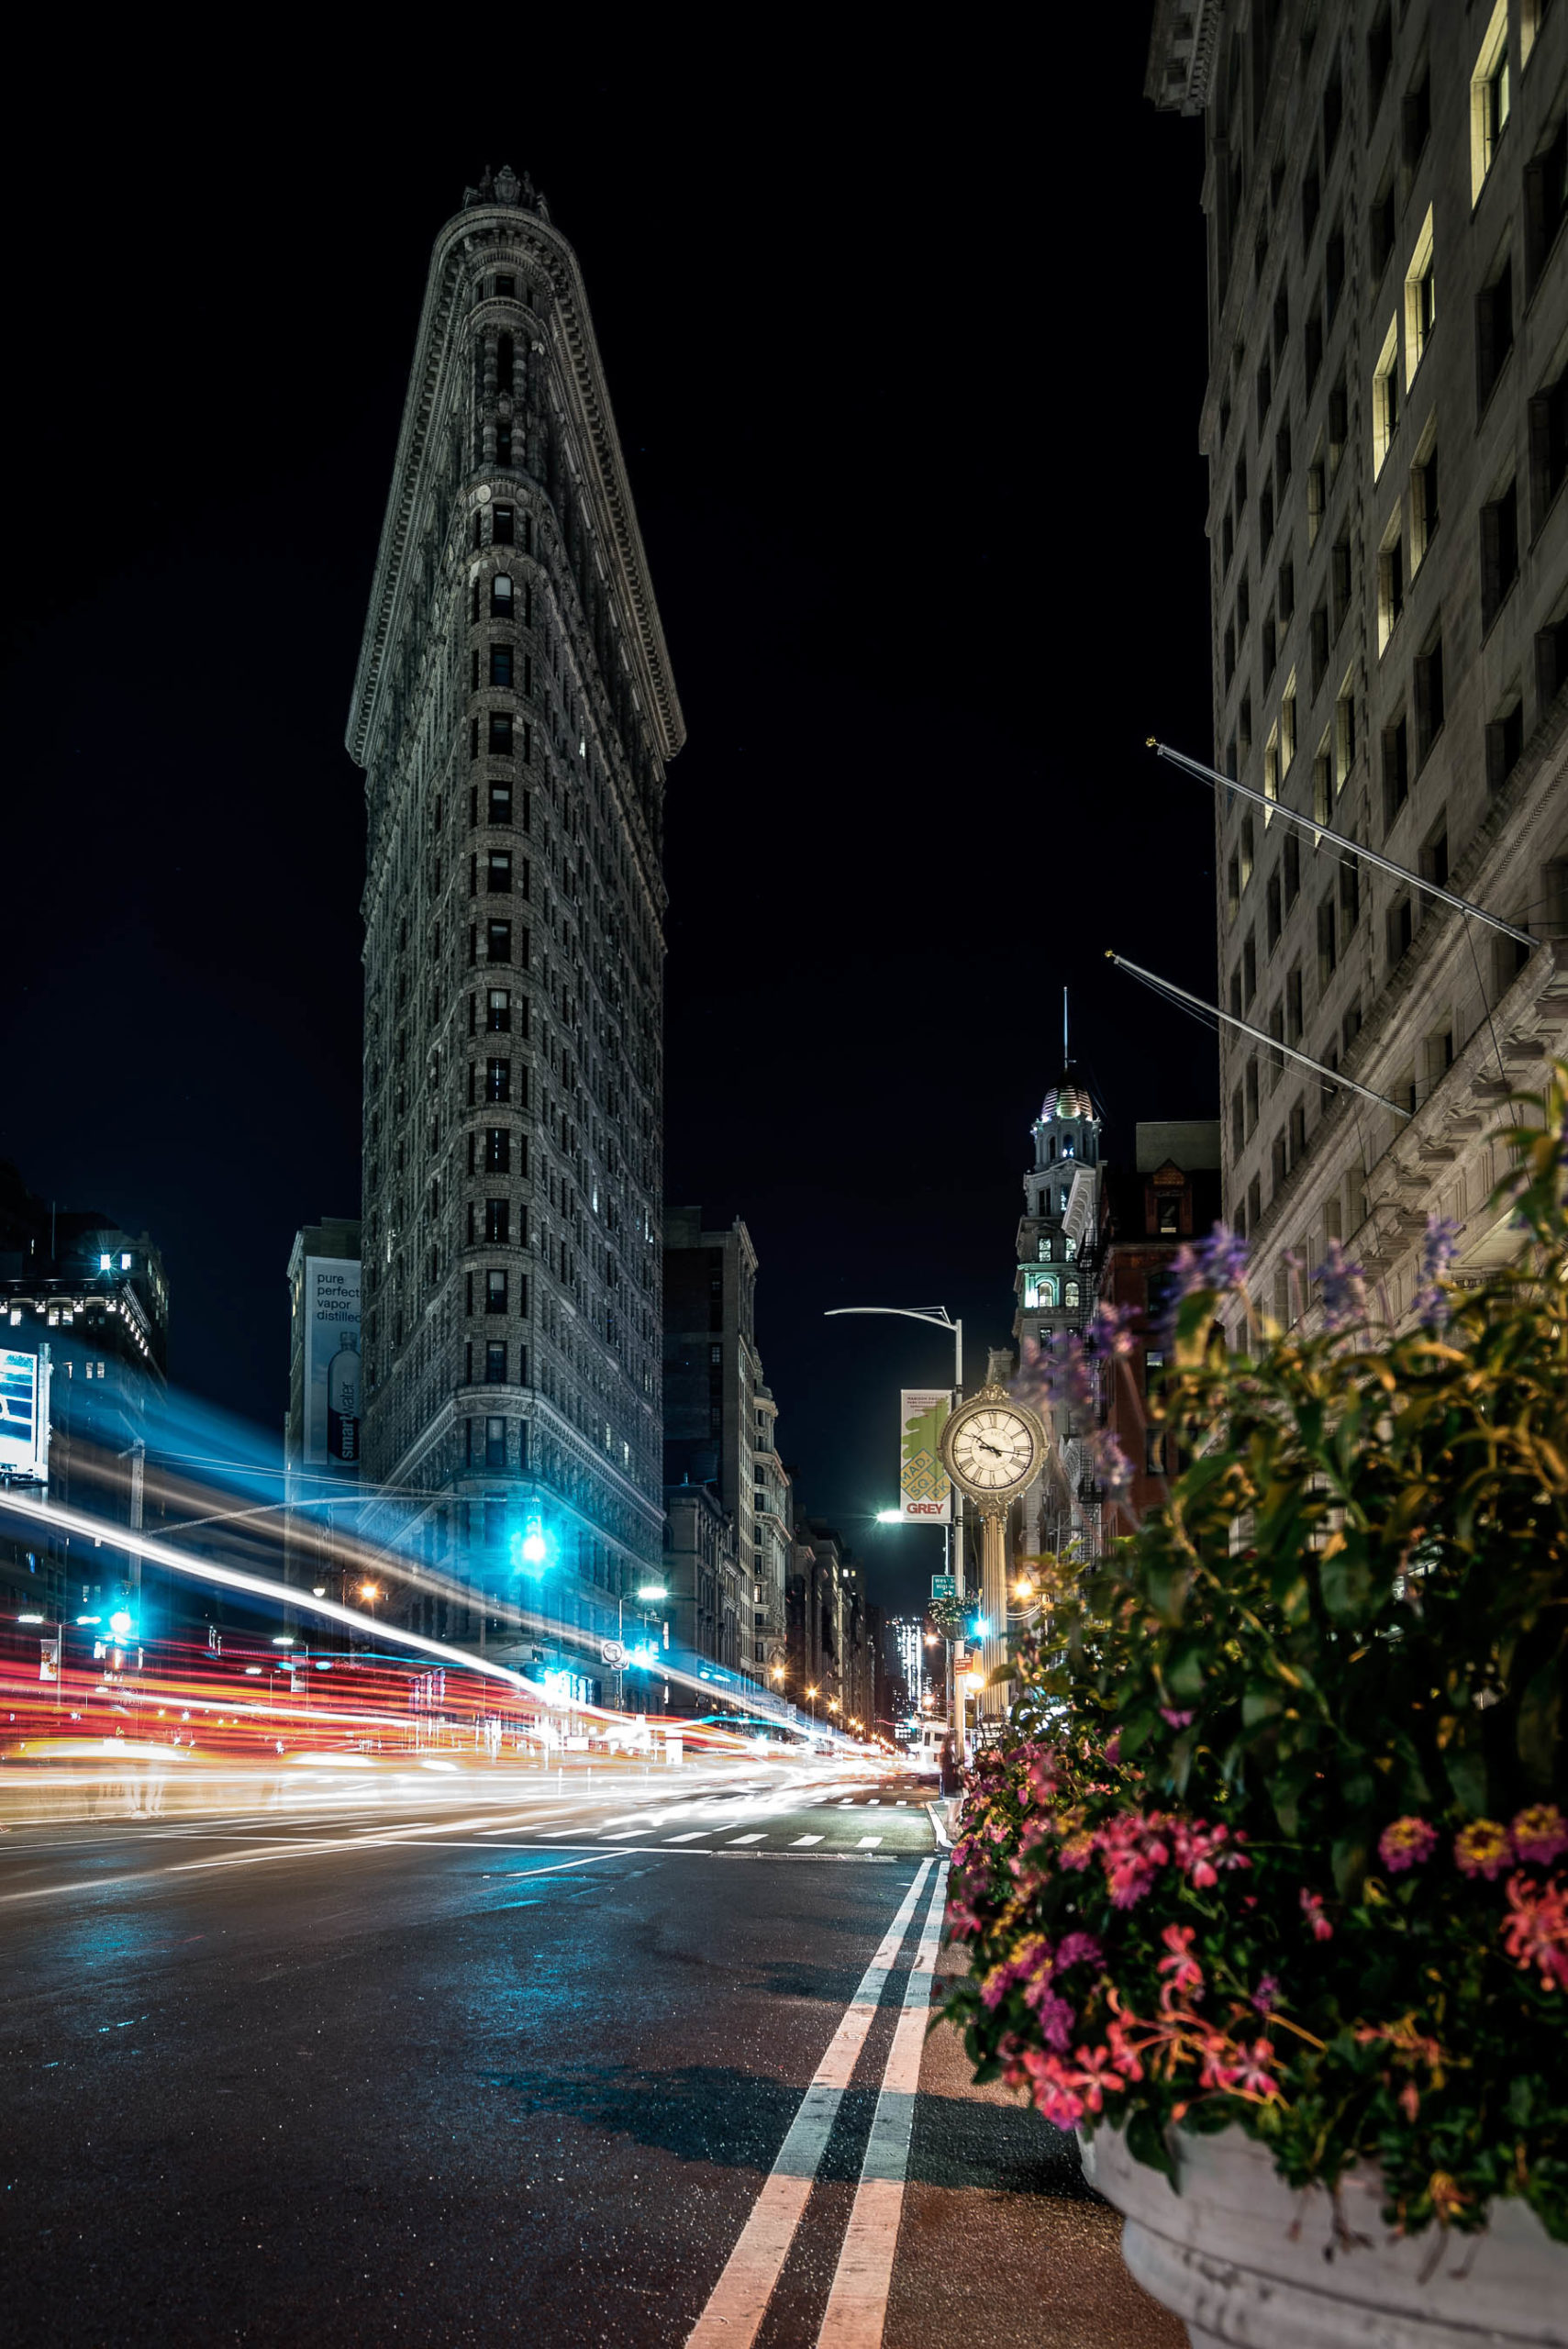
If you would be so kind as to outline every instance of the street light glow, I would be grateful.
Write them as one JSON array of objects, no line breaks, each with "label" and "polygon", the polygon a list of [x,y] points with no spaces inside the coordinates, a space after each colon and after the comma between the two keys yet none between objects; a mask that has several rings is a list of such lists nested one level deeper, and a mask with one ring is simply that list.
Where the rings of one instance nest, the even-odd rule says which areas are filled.
[{"label": "street light glow", "polygon": [[368,1582],[360,1586],[359,1595],[367,1601],[373,1601],[381,1596],[379,1586]]},{"label": "street light glow", "polygon": [[898,1524],[904,1521],[902,1510],[896,1508],[878,1509],[875,1516],[875,1521],[880,1524]]},{"label": "street light glow", "polygon": [[274,1635],[272,1643],[281,1647],[292,1647],[295,1642],[294,1635]]},{"label": "street light glow", "polygon": [[669,1595],[666,1586],[648,1584],[639,1587],[636,1594],[639,1601],[648,1602],[663,1601]]}]

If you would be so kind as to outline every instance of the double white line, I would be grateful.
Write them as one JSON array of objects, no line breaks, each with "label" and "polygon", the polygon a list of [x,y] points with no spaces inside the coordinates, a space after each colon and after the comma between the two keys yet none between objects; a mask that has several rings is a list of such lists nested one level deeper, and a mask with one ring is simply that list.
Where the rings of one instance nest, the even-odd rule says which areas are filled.
[{"label": "double white line", "polygon": [[[687,2343],[687,2349],[751,2349],[784,2265],[839,2110],[934,1863],[927,1859],[920,1867],[867,1970],[807,2090],[739,2241]],[[948,1867],[938,1867],[877,2103],[859,2184],[817,2349],[880,2349],[899,2226],[925,2025],[943,1910]]]}]

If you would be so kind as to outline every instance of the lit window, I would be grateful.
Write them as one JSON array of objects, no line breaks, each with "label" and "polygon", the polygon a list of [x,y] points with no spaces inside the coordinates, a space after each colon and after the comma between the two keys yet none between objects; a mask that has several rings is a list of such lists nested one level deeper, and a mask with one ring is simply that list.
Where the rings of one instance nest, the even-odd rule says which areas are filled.
[{"label": "lit window", "polygon": [[1507,47],[1507,0],[1496,0],[1471,78],[1471,167],[1473,206],[1477,199],[1492,167],[1510,110],[1510,91]]},{"label": "lit window", "polygon": [[497,574],[492,579],[490,604],[492,615],[500,618],[511,618],[514,601],[513,583],[510,577],[505,574]]},{"label": "lit window", "polygon": [[1405,288],[1407,386],[1411,383],[1429,343],[1435,326],[1435,270],[1433,248],[1433,212],[1429,206],[1407,273]]},{"label": "lit window", "polygon": [[491,1033],[508,1032],[511,1028],[511,997],[508,989],[490,989],[487,996],[487,1029]]},{"label": "lit window", "polygon": [[1397,319],[1390,322],[1374,373],[1373,406],[1374,475],[1380,474],[1397,427],[1398,414],[1397,345]]}]

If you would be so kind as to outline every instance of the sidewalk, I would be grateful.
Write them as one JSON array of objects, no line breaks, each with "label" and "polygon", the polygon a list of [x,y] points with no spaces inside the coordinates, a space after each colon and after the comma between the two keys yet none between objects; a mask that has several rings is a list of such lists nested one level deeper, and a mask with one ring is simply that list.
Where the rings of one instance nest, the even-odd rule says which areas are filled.
[{"label": "sidewalk", "polygon": [[[925,2044],[906,2195],[882,2349],[1187,2349],[1185,2328],[1148,2297],[1128,2274],[1119,2257],[1120,2217],[1083,2182],[1076,2145],[999,2085],[976,2087],[958,2032],[940,2024]],[[948,1947],[938,1955],[938,1983],[965,1970],[962,1954]]]}]

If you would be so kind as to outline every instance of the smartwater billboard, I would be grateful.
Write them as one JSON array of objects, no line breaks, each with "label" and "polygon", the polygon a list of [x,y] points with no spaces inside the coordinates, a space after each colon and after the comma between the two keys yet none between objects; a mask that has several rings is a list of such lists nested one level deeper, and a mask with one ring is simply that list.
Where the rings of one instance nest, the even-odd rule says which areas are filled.
[{"label": "smartwater billboard", "polygon": [[905,1520],[946,1523],[951,1519],[951,1487],[940,1456],[940,1438],[952,1402],[950,1390],[901,1390],[900,1510]]},{"label": "smartwater billboard", "polygon": [[48,1361],[29,1353],[0,1350],[0,1474],[16,1478],[47,1481],[49,1375]]},{"label": "smartwater billboard", "polygon": [[305,1264],[304,1464],[346,1474],[358,1473],[362,1386],[360,1345],[361,1266],[358,1261],[306,1256]]}]

